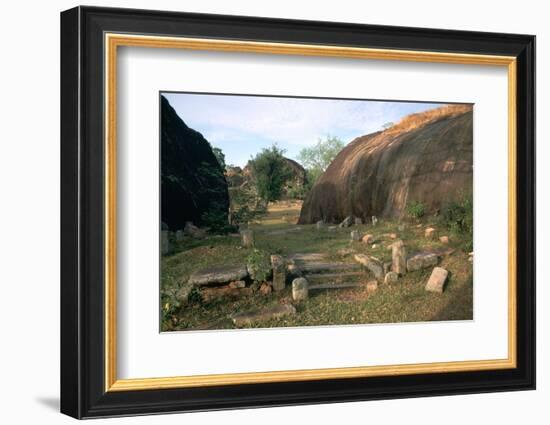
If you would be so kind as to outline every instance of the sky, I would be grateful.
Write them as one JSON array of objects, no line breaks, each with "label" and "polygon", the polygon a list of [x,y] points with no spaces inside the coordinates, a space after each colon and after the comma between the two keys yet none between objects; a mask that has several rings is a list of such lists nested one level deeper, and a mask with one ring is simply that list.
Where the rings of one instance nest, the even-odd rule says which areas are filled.
[{"label": "sky", "polygon": [[329,99],[223,95],[180,93],[162,93],[167,99],[182,120],[190,127],[199,132],[215,147],[221,148],[226,157],[226,164],[243,166],[263,148],[270,147],[274,142],[285,151],[285,156],[296,160],[301,149],[311,146],[330,135],[337,137],[347,144],[357,137],[381,130],[384,124],[390,122],[397,123],[403,116],[444,105],[435,103]]}]

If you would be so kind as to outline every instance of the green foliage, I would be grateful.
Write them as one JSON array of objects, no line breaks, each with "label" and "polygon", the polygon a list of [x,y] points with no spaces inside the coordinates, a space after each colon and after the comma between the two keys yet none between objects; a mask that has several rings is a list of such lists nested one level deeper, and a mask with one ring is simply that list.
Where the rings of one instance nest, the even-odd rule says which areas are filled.
[{"label": "green foliage", "polygon": [[251,276],[255,282],[260,283],[265,282],[268,278],[271,272],[271,267],[269,254],[265,251],[255,248],[250,254],[247,258],[247,266],[251,272]]},{"label": "green foliage", "polygon": [[425,204],[419,201],[413,201],[409,203],[408,204],[406,208],[407,212],[407,213],[410,217],[418,219],[424,216],[426,212],[426,208]]},{"label": "green foliage", "polygon": [[226,168],[225,156],[221,148],[216,147],[212,147],[212,151],[214,154],[222,170],[225,170]]},{"label": "green foliage", "polygon": [[210,233],[221,234],[228,233],[234,231],[236,228],[228,223],[227,212],[219,208],[215,207],[204,212],[201,216],[201,221],[205,226],[209,227]]},{"label": "green foliage", "polygon": [[452,232],[456,234],[463,234],[472,236],[469,240],[473,239],[473,200],[471,195],[461,197],[463,198],[458,201],[453,201],[446,204],[442,209],[440,218],[443,224]]},{"label": "green foliage", "polygon": [[394,123],[392,122],[387,122],[381,126],[385,129],[388,129],[394,126]]},{"label": "green foliage", "polygon": [[292,177],[292,172],[288,166],[283,154],[285,152],[274,144],[270,149],[265,148],[252,159],[251,158],[250,164],[258,196],[267,204],[269,202],[279,200],[282,196],[285,183]]},{"label": "green foliage", "polygon": [[339,138],[327,135],[325,139],[319,139],[315,145],[311,147],[303,148],[298,155],[298,159],[307,170],[308,174],[308,182],[312,185],[327,168],[334,159],[338,153],[342,150],[345,145]]}]

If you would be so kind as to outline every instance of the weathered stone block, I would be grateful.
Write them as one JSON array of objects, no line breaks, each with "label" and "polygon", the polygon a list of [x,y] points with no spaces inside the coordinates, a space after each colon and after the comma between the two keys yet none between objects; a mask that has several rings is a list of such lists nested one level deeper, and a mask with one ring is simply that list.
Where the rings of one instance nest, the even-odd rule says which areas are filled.
[{"label": "weathered stone block", "polygon": [[248,248],[253,247],[254,245],[254,235],[252,230],[250,229],[245,229],[247,230],[243,230],[239,233],[241,233],[242,243],[241,243],[243,247]]},{"label": "weathered stone block", "polygon": [[390,284],[394,283],[398,281],[398,277],[399,275],[395,272],[391,271],[385,274],[384,283],[386,284]]},{"label": "weathered stone block", "polygon": [[292,283],[292,294],[293,300],[298,301],[302,301],[308,299],[309,285],[307,279],[303,278],[295,278]]},{"label": "weathered stone block", "polygon": [[285,261],[283,257],[279,255],[271,255],[271,262],[273,273],[273,290],[278,291],[284,290],[286,282],[286,265]]},{"label": "weathered stone block", "polygon": [[419,253],[407,259],[407,271],[414,271],[432,267],[438,264],[438,256],[433,253]]},{"label": "weathered stone block", "polygon": [[345,218],[339,225],[340,228],[346,228],[351,226],[352,222],[352,218],[353,217],[349,216]]},{"label": "weathered stone block", "polygon": [[378,282],[376,281],[369,281],[367,284],[367,292],[375,292],[378,288]]},{"label": "weathered stone block", "polygon": [[247,266],[243,265],[237,265],[235,266],[220,266],[203,269],[196,272],[191,275],[188,282],[193,285],[201,286],[213,284],[225,283],[238,280],[241,280],[248,276]]},{"label": "weathered stone block", "polygon": [[357,225],[362,225],[363,223],[362,219],[359,217],[354,217],[354,224]]},{"label": "weathered stone block", "polygon": [[436,235],[436,229],[435,229],[431,227],[425,229],[425,238],[428,239],[434,239]]},{"label": "weathered stone block", "polygon": [[406,248],[401,240],[399,240],[390,245],[392,252],[392,271],[396,272],[399,275],[403,275],[407,272],[406,257]]},{"label": "weathered stone block", "polygon": [[324,229],[325,225],[325,222],[322,220],[318,221],[317,220],[316,226],[317,230],[321,230]]},{"label": "weathered stone block", "polygon": [[444,287],[447,280],[448,275],[448,271],[440,267],[435,267],[433,270],[431,275],[426,285],[425,290],[431,292],[443,293]]},{"label": "weathered stone block", "polygon": [[358,230],[352,230],[350,234],[351,241],[359,241],[361,238],[361,236]]},{"label": "weathered stone block", "polygon": [[374,275],[376,279],[383,279],[384,274],[383,273],[383,264],[377,259],[373,257],[370,257],[364,254],[356,254],[354,257],[356,261],[364,266]]}]

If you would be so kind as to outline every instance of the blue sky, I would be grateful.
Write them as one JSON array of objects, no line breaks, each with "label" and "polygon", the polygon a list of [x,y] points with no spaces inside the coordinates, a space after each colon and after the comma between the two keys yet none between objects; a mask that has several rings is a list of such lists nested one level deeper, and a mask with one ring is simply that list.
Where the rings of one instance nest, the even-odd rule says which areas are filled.
[{"label": "blue sky", "polygon": [[388,122],[398,122],[403,116],[444,105],[435,103],[394,102],[377,101],[287,98],[274,97],[221,95],[177,93],[163,93],[183,121],[190,127],[200,132],[213,146],[221,148],[225,155],[227,164],[244,166],[248,160],[262,149],[275,143],[286,151],[285,156],[296,159],[301,149],[315,144],[319,138],[324,138],[328,135],[339,137],[346,145],[355,138],[382,129],[382,125]]}]

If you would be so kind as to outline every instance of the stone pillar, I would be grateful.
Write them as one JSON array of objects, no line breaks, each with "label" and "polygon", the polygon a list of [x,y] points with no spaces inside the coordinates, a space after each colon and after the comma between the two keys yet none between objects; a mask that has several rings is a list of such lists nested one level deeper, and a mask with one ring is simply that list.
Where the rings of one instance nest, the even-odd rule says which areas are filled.
[{"label": "stone pillar", "polygon": [[241,231],[242,242],[242,246],[246,248],[249,248],[254,246],[254,238],[253,231],[249,229],[245,230]]},{"label": "stone pillar", "polygon": [[162,230],[161,233],[161,251],[162,255],[166,255],[170,251],[169,232],[168,230]]},{"label": "stone pillar", "polygon": [[378,218],[376,216],[372,216],[371,219],[373,227],[374,226],[376,226],[378,222]]},{"label": "stone pillar", "polygon": [[352,241],[359,241],[361,238],[361,236],[358,230],[353,230],[352,232],[351,230],[350,236]]},{"label": "stone pillar", "polygon": [[295,278],[292,283],[292,296],[294,301],[300,301],[307,300],[308,296],[308,290],[309,286],[308,281],[304,278]]},{"label": "stone pillar", "polygon": [[273,282],[272,286],[275,291],[279,291],[284,290],[286,282],[286,266],[285,261],[283,257],[279,255],[271,255],[271,261],[273,272]]},{"label": "stone pillar", "polygon": [[406,272],[406,249],[402,241],[398,240],[391,245],[392,251],[392,271],[397,273],[399,275],[404,275]]},{"label": "stone pillar", "polygon": [[316,226],[317,230],[322,230],[325,226],[325,224],[323,220],[321,220],[316,222]]}]

